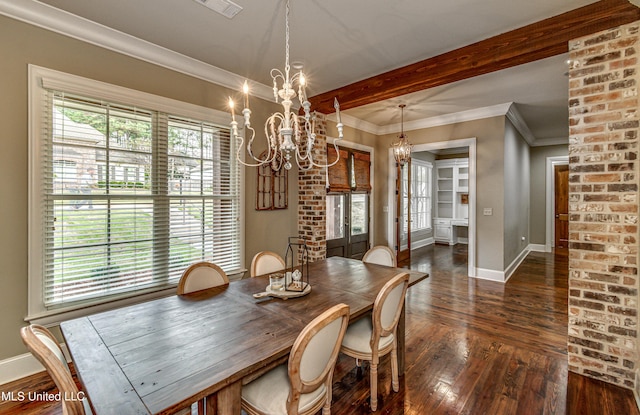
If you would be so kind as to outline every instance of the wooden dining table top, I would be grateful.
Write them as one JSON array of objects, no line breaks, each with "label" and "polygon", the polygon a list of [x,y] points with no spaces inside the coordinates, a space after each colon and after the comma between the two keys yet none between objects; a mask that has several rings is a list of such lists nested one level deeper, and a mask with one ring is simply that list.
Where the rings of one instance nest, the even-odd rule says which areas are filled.
[{"label": "wooden dining table top", "polygon": [[284,299],[268,298],[255,299],[252,294],[264,291],[268,283],[268,275],[235,281],[228,285],[181,296],[175,295],[63,322],[61,329],[79,377],[97,415],[104,414],[166,414],[188,408],[190,404],[215,393],[287,358],[296,337],[312,319],[335,304],[344,303],[350,306],[350,319],[355,320],[371,310],[377,293],[387,281],[400,272],[410,272],[410,286],[428,276],[424,273],[365,263],[361,261],[336,257],[309,263],[311,292],[303,297]]}]

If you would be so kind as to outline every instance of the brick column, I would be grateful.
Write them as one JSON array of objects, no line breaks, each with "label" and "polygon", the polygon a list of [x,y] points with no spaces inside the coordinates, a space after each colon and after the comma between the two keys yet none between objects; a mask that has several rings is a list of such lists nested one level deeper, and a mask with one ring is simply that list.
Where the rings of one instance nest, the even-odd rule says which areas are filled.
[{"label": "brick column", "polygon": [[640,21],[572,41],[569,46],[571,63],[569,86],[570,136],[569,154],[570,158],[569,289],[568,361],[571,371],[636,390],[636,372],[639,366],[638,349],[638,129],[639,125],[638,104],[638,81],[639,71],[638,54]]},{"label": "brick column", "polygon": [[[310,262],[326,258],[326,168],[312,167],[308,170],[299,169],[298,178],[298,228],[299,236],[306,238],[309,250]],[[326,164],[326,121],[323,115],[319,114],[316,123],[316,143],[313,158],[317,164]]]}]

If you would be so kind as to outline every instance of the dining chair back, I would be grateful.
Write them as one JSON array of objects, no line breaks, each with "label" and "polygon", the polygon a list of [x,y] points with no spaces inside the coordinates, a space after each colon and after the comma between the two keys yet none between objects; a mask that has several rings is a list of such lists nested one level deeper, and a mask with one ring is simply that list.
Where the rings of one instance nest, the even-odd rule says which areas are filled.
[{"label": "dining chair back", "polygon": [[278,414],[283,415],[313,415],[322,408],[323,415],[330,415],[333,373],[343,337],[346,331],[349,319],[349,307],[344,304],[338,304],[325,311],[309,323],[299,334],[292,347],[288,362],[275,368],[244,386],[242,390],[242,407],[250,415]]},{"label": "dining chair back", "polygon": [[271,251],[261,251],[254,256],[251,263],[250,276],[253,277],[270,273],[277,271],[284,270],[286,266],[284,259],[276,253]]},{"label": "dining chair back", "polygon": [[383,245],[379,245],[371,248],[363,255],[362,261],[364,262],[393,267],[397,267],[396,257],[394,251],[388,247]]},{"label": "dining chair back", "polygon": [[[182,295],[206,289],[229,284],[229,279],[225,272],[218,265],[204,261],[195,263],[188,267],[183,273],[179,281],[177,289],[177,294]],[[197,402],[197,410],[199,415],[203,415],[205,411],[205,400],[202,399]]]},{"label": "dining chair back", "polygon": [[180,295],[202,290],[218,286],[229,284],[229,280],[226,274],[218,265],[206,261],[193,264],[186,269],[183,273],[178,284],[177,290],[177,294]]},{"label": "dining chair back", "polygon": [[73,378],[65,357],[57,341],[50,331],[41,325],[32,324],[21,329],[21,334],[22,340],[28,349],[45,368],[55,383],[62,397],[61,401],[64,415],[76,415],[93,414],[88,401],[79,390]]},{"label": "dining chair back", "polygon": [[347,355],[358,359],[370,361],[370,404],[372,412],[377,409],[377,375],[379,358],[391,352],[392,385],[394,392],[399,391],[397,348],[397,329],[403,306],[409,280],[409,273],[400,273],[387,282],[380,291],[375,300],[371,318],[363,318],[350,325],[344,337],[341,351]]}]

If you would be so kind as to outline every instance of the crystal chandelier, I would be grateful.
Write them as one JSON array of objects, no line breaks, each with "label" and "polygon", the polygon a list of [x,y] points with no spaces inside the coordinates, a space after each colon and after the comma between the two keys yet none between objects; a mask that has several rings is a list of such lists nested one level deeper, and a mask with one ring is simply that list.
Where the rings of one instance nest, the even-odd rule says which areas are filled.
[{"label": "crystal chandelier", "polygon": [[[249,108],[249,89],[246,80],[243,87],[244,99],[244,107],[242,111],[245,131],[249,131],[250,137],[245,143],[245,138],[238,133],[238,123],[235,118],[234,105],[233,99],[229,98],[229,105],[232,117],[231,126],[232,140],[239,140],[236,156],[238,162],[246,166],[253,167],[270,164],[274,170],[291,169],[293,160],[301,170],[307,170],[314,166],[324,168],[337,164],[338,158],[330,164],[318,164],[313,157],[316,134],[315,130],[316,118],[316,113],[309,110],[311,105],[306,96],[306,79],[301,69],[292,76],[290,72],[289,53],[289,0],[287,0],[285,20],[285,62],[284,73],[278,69],[271,69],[274,96],[276,103],[280,102],[284,111],[275,113],[268,117],[265,123],[266,151],[260,155],[254,154],[253,143],[256,135],[250,121],[251,110]],[[343,139],[343,126],[341,122],[339,104],[336,98],[334,104],[337,120],[338,138],[332,141],[338,155],[336,140]],[[293,99],[297,96],[304,113],[303,117],[291,110]],[[242,160],[243,145],[250,158],[249,163]],[[278,81],[282,83],[278,88]]]},{"label": "crystal chandelier", "polygon": [[408,140],[407,136],[403,133],[403,111],[406,106],[405,104],[402,104],[398,107],[401,108],[401,132],[398,138],[399,140],[395,143],[392,144],[393,151],[394,157],[397,163],[402,166],[409,161],[411,155],[412,145]]}]

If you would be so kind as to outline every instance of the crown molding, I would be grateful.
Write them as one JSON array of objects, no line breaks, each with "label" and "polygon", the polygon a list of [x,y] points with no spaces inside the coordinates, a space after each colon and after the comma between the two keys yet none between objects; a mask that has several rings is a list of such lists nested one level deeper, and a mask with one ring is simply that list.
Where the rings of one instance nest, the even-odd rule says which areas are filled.
[{"label": "crown molding", "polygon": [[[492,106],[480,108],[432,117],[406,122],[404,124],[404,130],[408,131],[434,127],[476,120],[498,116],[505,116],[513,103],[512,102]],[[401,130],[401,122],[384,126],[378,126],[375,134],[379,135],[399,133]],[[343,114],[343,123],[345,123],[345,119]]]},{"label": "crown molding", "polygon": [[[435,127],[439,126],[471,121],[498,116],[504,116],[507,112],[513,103],[512,102],[492,106],[473,109],[424,119],[407,122],[404,123],[404,130],[407,131]],[[401,132],[401,125],[398,123],[384,127],[382,130],[384,134]]]},{"label": "crown molding", "polygon": [[[239,90],[245,78],[233,73],[151,43],[59,9],[33,0],[0,0],[0,14],[38,27],[82,41],[153,64],[210,82],[234,90]],[[253,96],[272,102],[274,101],[272,88],[263,84],[249,80]]]},{"label": "crown molding", "polygon": [[536,139],[536,140],[532,146],[533,147],[549,146],[556,145],[568,145],[569,141],[568,137],[559,137],[557,138],[552,138]]},{"label": "crown molding", "polygon": [[[557,138],[537,139],[533,134],[512,101],[502,104],[432,117],[412,121],[404,123],[404,131],[409,131],[483,119],[498,116],[506,116],[512,123],[516,129],[530,146],[542,146],[560,144],[567,144],[567,138]],[[396,134],[400,132],[402,127],[400,123],[391,124],[383,126],[377,125],[346,114],[342,112],[341,119],[344,125],[376,135]],[[335,114],[327,114],[325,119],[336,122],[336,118]]]},{"label": "crown molding", "polygon": [[511,105],[507,110],[506,117],[507,117],[529,145],[529,146],[533,146],[536,140],[535,136],[533,135],[528,126],[517,109],[515,105]]},{"label": "crown molding", "polygon": [[[381,126],[341,112],[341,120],[344,125],[358,130],[376,135],[381,135],[380,130]],[[337,122],[337,118],[335,113],[325,115],[326,120]]]}]

